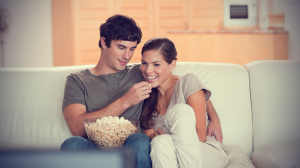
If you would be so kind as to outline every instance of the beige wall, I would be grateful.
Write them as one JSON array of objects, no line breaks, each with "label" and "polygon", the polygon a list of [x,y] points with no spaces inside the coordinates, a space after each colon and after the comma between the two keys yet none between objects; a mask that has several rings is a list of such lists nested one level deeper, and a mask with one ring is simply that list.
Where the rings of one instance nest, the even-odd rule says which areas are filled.
[{"label": "beige wall", "polygon": [[[120,13],[132,17],[138,23],[141,28],[143,33],[143,37],[141,42],[136,50],[131,62],[140,62],[140,54],[143,44],[152,37],[169,37],[175,39],[174,34],[168,33],[171,31],[179,31],[202,30],[218,31],[223,29],[223,0],[128,0],[63,0],[52,0],[53,26],[53,40],[54,66],[63,65],[96,64],[100,56],[100,50],[98,46],[99,36],[99,27],[106,19],[114,14]],[[206,61],[211,62],[219,61],[237,63],[241,64],[240,57],[234,55],[232,58],[223,55],[232,53],[212,52],[209,51],[222,51],[226,50],[226,45],[233,46],[238,42],[233,39],[238,34],[227,34],[232,40],[227,41],[221,40],[221,43],[210,46],[213,48],[206,48]],[[194,40],[193,45],[189,45],[188,60],[183,57],[182,61],[187,61],[191,60],[204,61],[200,59],[192,59],[200,52],[196,50],[200,44],[202,47],[205,42],[198,43],[201,40]],[[275,45],[272,40],[264,39],[267,43],[257,48],[251,48],[261,55],[256,55],[254,59],[276,58],[274,54],[272,56],[268,55],[264,56],[259,52],[263,46],[272,46],[271,51]],[[190,39],[186,39],[186,37],[183,33],[183,37],[174,41],[176,46],[180,52],[186,54],[185,50],[181,50],[185,45],[191,43]],[[247,41],[244,42],[250,47],[255,45],[253,40]],[[236,53],[244,53],[240,48],[235,48]],[[215,46],[224,46],[223,49],[215,48]],[[284,53],[286,49],[284,48],[278,53]]]},{"label": "beige wall", "polygon": [[4,58],[0,65],[2,64],[6,67],[48,67],[53,66],[52,31],[51,19],[52,15],[51,4],[51,0],[0,0],[0,6],[7,11],[7,15],[8,31],[4,35],[4,47],[0,49],[0,53],[3,53]]},{"label": "beige wall", "polygon": [[172,33],[167,37],[175,43],[177,47],[178,57],[178,61],[199,62],[217,62],[234,63],[238,64],[243,65],[252,61],[259,60],[287,60],[287,37],[288,37],[286,33],[280,34],[265,34],[257,33],[253,34],[249,33],[242,33],[238,34],[228,33]]},{"label": "beige wall", "polygon": [[63,1],[59,0],[52,0],[53,16],[54,65],[92,64],[97,63],[100,55],[100,50],[98,46],[99,34],[99,27],[106,19],[114,14],[120,13],[132,17],[138,23],[142,30],[143,36],[141,43],[136,50],[131,62],[140,62],[140,54],[143,44],[152,37],[167,37],[167,32],[171,30],[183,30],[208,29],[219,30],[222,26],[223,0],[213,0],[209,1],[205,0],[109,0],[67,0]]}]

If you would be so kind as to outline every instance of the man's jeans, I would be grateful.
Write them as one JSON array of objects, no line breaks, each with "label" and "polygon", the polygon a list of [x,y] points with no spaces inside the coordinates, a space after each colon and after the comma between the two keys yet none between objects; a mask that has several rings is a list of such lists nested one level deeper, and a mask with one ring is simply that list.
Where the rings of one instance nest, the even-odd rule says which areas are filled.
[{"label": "man's jeans", "polygon": [[[137,163],[136,164],[137,168],[151,168],[152,166],[150,155],[150,139],[147,135],[138,133],[137,133],[130,135],[125,141],[123,147],[124,149],[127,148],[133,151],[136,158]],[[74,136],[64,141],[61,147],[60,151],[79,150],[100,150],[98,147],[91,142],[84,138],[78,136]]]}]

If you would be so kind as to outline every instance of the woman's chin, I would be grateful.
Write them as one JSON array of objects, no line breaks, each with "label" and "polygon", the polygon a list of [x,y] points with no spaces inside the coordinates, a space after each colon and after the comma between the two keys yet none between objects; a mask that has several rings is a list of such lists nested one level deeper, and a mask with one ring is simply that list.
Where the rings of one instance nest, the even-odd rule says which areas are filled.
[{"label": "woman's chin", "polygon": [[152,88],[156,88],[160,85],[154,83],[151,83]]},{"label": "woman's chin", "polygon": [[152,86],[152,88],[157,88],[157,86]]}]

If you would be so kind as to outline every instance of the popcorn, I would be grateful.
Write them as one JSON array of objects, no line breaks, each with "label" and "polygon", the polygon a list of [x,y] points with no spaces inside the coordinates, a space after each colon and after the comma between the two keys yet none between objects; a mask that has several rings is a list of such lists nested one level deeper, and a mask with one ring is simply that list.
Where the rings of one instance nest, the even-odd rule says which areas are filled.
[{"label": "popcorn", "polygon": [[102,117],[101,119],[97,119],[96,122],[85,122],[84,124],[86,132],[88,136],[89,140],[99,147],[99,148],[108,150],[109,149],[113,149],[120,148],[122,147],[124,142],[127,138],[130,135],[137,132],[137,127],[130,121],[121,117],[122,118],[109,116],[107,117]]}]

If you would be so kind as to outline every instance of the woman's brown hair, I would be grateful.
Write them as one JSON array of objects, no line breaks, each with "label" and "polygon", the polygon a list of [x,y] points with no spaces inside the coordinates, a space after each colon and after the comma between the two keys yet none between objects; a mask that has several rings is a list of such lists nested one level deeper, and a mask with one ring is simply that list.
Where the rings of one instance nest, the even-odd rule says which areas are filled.
[{"label": "woman's brown hair", "polygon": [[[171,64],[173,60],[177,60],[177,52],[174,43],[170,40],[166,38],[162,38],[158,37],[159,38],[153,38],[146,42],[143,47],[142,50],[141,54],[143,55],[143,53],[150,50],[154,50],[158,51],[162,54],[165,61],[169,64]],[[158,96],[159,94],[157,88],[152,88],[152,91],[149,98],[144,100],[142,111],[140,118],[141,127],[144,129],[150,129],[154,127],[153,118],[159,115],[159,110],[157,109],[158,101]]]}]

